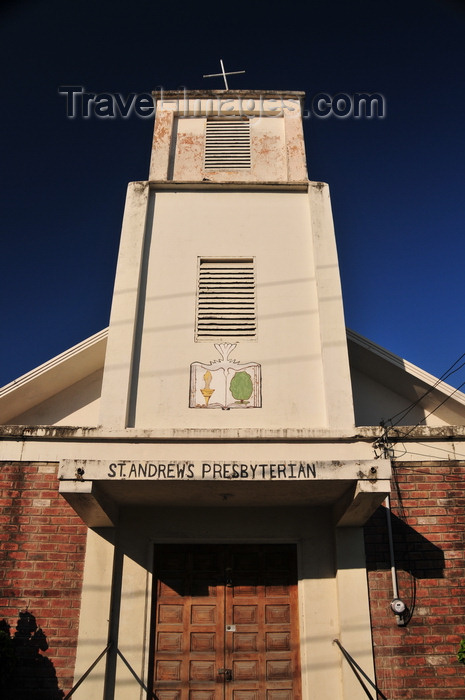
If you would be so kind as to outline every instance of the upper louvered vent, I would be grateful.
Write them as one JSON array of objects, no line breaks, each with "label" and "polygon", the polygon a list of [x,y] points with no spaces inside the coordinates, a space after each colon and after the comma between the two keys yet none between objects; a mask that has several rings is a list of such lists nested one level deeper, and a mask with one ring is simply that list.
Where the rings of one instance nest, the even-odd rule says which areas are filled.
[{"label": "upper louvered vent", "polygon": [[247,169],[251,168],[250,143],[250,120],[228,120],[220,119],[218,120],[207,120],[206,125],[205,169]]},{"label": "upper louvered vent", "polygon": [[199,284],[197,302],[197,331],[196,336],[198,340],[207,339],[240,338],[251,339],[256,336],[255,290],[254,267],[253,259],[229,260],[211,260],[200,259]]}]

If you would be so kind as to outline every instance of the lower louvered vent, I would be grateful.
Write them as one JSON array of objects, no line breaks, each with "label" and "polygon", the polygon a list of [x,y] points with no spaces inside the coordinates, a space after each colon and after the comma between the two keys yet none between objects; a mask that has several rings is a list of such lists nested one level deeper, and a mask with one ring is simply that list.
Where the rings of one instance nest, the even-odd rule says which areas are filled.
[{"label": "lower louvered vent", "polygon": [[230,260],[209,260],[201,259],[200,264],[197,303],[197,339],[253,339],[256,335],[255,287],[254,270],[254,264],[252,259]]}]

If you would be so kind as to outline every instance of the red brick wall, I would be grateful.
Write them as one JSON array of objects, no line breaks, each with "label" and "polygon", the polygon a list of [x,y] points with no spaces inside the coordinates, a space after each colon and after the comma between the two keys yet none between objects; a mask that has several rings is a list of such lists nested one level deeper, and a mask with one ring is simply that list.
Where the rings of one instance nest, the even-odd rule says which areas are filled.
[{"label": "red brick wall", "polygon": [[9,681],[11,696],[15,698],[54,700],[62,697],[72,686],[76,649],[86,537],[86,527],[58,492],[56,464],[32,463],[1,463],[0,525],[0,617],[9,625],[16,664]]},{"label": "red brick wall", "polygon": [[418,462],[394,465],[393,491],[391,497],[395,554],[398,571],[399,594],[411,612],[411,619],[405,627],[398,627],[389,605],[392,598],[392,587],[385,510],[380,508],[366,526],[366,548],[377,684],[389,700],[404,698],[423,700],[446,698],[465,700],[465,666],[457,662],[456,655],[460,641],[465,635],[465,574],[464,569],[465,465],[457,462]]}]

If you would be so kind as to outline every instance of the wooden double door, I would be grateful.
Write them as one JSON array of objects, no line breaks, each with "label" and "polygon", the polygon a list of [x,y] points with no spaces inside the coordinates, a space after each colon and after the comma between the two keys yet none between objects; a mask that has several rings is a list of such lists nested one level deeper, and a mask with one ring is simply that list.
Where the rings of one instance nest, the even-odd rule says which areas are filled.
[{"label": "wooden double door", "polygon": [[297,602],[296,549],[294,545],[160,545],[155,549],[155,585],[153,640],[153,693],[158,700],[298,700],[301,696]]}]

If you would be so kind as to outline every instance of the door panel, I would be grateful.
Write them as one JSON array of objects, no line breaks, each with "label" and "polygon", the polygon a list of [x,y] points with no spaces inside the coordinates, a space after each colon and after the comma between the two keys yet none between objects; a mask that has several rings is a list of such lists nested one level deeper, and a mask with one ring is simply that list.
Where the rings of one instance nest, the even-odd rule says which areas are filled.
[{"label": "door panel", "polygon": [[298,634],[296,556],[295,545],[161,545],[156,547],[155,557],[156,597],[154,608],[154,692],[159,700],[297,700],[300,696],[299,642]]},{"label": "door panel", "polygon": [[218,548],[176,546],[161,546],[156,549],[157,598],[155,612],[155,630],[154,691],[159,700],[224,700],[223,683],[218,681],[217,669],[221,667],[224,656],[222,640],[224,625],[224,603],[222,594],[223,582],[219,577],[223,574],[222,553]]},{"label": "door panel", "polygon": [[232,682],[225,687],[225,700],[290,700],[300,697],[300,671],[298,661],[299,644],[297,622],[296,554],[293,546],[262,545],[262,546],[235,547],[230,550],[231,585],[226,588],[226,631],[230,622],[233,626],[232,639],[226,634],[225,653],[227,666],[232,668]]}]

